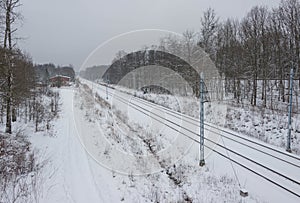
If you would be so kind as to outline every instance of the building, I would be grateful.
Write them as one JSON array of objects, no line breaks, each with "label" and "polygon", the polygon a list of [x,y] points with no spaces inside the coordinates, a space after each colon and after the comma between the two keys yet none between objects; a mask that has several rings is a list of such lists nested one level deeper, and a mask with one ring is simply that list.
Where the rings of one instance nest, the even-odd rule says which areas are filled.
[{"label": "building", "polygon": [[49,80],[51,86],[54,87],[68,86],[70,84],[71,80],[71,78],[67,76],[60,75],[56,75],[56,76],[51,77]]}]

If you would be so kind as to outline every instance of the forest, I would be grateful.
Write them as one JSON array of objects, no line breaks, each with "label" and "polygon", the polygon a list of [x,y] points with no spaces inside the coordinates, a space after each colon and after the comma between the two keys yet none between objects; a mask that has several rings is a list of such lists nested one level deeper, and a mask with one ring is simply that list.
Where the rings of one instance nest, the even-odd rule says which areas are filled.
[{"label": "forest", "polygon": [[0,202],[17,202],[21,200],[37,199],[37,191],[40,186],[38,182],[40,179],[39,174],[44,165],[39,161],[37,156],[31,147],[31,143],[27,140],[30,133],[39,132],[50,132],[53,126],[52,121],[57,117],[59,105],[59,93],[51,90],[46,86],[42,89],[39,81],[46,82],[51,75],[59,73],[69,75],[74,79],[75,75],[73,67],[49,68],[49,73],[48,78],[43,78],[44,69],[42,65],[34,65],[33,61],[29,54],[20,49],[17,43],[19,38],[16,33],[22,20],[22,15],[19,11],[21,4],[20,0],[0,0],[0,128]]},{"label": "forest", "polygon": [[[208,8],[203,14],[199,24],[200,29],[198,31],[190,30],[186,30],[181,37],[174,35],[169,35],[160,39],[159,45],[148,47],[144,47],[142,51],[154,49],[164,51],[182,57],[187,63],[194,64],[197,60],[199,50],[204,50],[212,61],[217,69],[224,84],[225,96],[230,97],[238,104],[247,104],[276,110],[281,109],[284,104],[289,102],[290,76],[291,69],[293,69],[293,78],[294,82],[293,93],[295,96],[293,102],[295,112],[299,111],[299,104],[298,98],[299,94],[300,76],[299,72],[300,62],[300,0],[283,0],[276,8],[269,8],[266,6],[255,6],[241,19],[221,19],[213,8]],[[112,62],[112,67],[116,66],[115,61],[120,59],[127,60],[125,64],[138,63],[129,60],[140,60],[136,58],[128,57],[131,53],[127,53],[123,50],[120,50]],[[90,71],[89,75],[103,75],[103,68],[94,68],[95,69],[88,68],[86,72]],[[89,78],[87,74],[82,71],[82,76]],[[145,78],[135,78],[136,81],[145,79],[149,76]],[[122,74],[120,71],[113,74]],[[142,58],[141,63],[147,59]]]}]

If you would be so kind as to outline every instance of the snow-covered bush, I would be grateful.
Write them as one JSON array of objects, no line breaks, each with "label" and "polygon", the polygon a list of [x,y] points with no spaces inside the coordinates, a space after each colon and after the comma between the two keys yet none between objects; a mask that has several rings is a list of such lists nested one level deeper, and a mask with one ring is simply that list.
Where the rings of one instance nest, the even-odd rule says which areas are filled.
[{"label": "snow-covered bush", "polygon": [[0,202],[31,202],[39,196],[40,171],[43,165],[36,163],[35,155],[32,151],[30,142],[24,136],[20,135],[16,135],[0,134],[0,198]]}]

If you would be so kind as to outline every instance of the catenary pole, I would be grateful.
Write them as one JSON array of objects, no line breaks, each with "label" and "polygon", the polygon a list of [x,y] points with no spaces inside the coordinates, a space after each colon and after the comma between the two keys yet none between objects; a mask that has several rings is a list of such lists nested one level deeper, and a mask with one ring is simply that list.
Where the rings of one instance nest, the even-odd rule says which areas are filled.
[{"label": "catenary pole", "polygon": [[201,71],[200,78],[200,160],[199,164],[200,166],[204,166],[205,165],[204,154],[204,77],[202,72]]},{"label": "catenary pole", "polygon": [[106,82],[106,98],[108,101],[108,86],[109,82],[108,77],[107,75]]},{"label": "catenary pole", "polygon": [[290,89],[289,100],[289,104],[288,121],[288,127],[287,144],[286,151],[291,152],[291,131],[292,125],[291,127],[292,121],[291,122],[292,108],[292,104],[293,88],[293,67],[290,72]]}]

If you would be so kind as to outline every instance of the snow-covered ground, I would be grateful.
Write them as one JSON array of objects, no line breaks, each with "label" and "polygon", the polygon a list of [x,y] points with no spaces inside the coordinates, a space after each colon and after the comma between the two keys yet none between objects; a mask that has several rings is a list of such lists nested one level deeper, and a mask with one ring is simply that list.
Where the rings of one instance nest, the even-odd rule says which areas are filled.
[{"label": "snow-covered ground", "polygon": [[[118,93],[113,96],[115,91],[108,89],[108,98],[106,98],[106,88],[87,81],[82,81],[88,85],[82,84],[78,87],[60,88],[61,105],[59,115],[52,123],[53,127],[50,132],[40,132],[32,134],[29,138],[40,160],[36,161],[46,163],[39,178],[40,186],[37,195],[39,202],[159,202],[298,202],[299,198],[277,186],[239,166],[225,159],[217,153],[205,148],[206,154],[206,163],[205,167],[199,167],[199,145],[181,134],[186,134],[198,140],[194,133],[198,133],[197,120],[190,117],[180,116],[174,111],[168,111],[162,107],[153,103],[145,103],[124,93]],[[266,153],[273,154],[277,157],[271,157],[258,151],[231,141],[234,135],[227,134],[227,139],[216,136],[208,131],[214,128],[206,128],[206,135],[220,146],[213,144],[207,146],[253,169],[299,194],[300,190],[299,186],[250,162],[220,147],[225,146],[296,180],[300,180],[299,173],[299,162],[290,157],[264,149]],[[249,193],[248,198],[241,197],[239,193],[241,188],[245,188]],[[291,166],[285,161],[293,161],[295,166]],[[243,143],[249,143],[242,139],[234,138]],[[35,127],[26,126],[25,131]],[[122,96],[126,100],[120,100],[117,96]],[[220,107],[218,114],[224,113]],[[222,118],[217,122],[223,122]],[[181,128],[175,125],[180,124]]]},{"label": "snow-covered ground", "polygon": [[[280,202],[284,201],[297,202],[298,198],[258,176],[236,165],[232,166],[230,162],[225,160],[216,153],[211,153],[207,158],[207,164],[208,170],[213,172],[216,176],[225,175],[227,177],[235,177],[234,172],[236,173],[238,182],[240,183],[240,187],[245,187],[250,193],[252,200],[259,197],[261,201]],[[219,140],[222,145],[239,152],[255,161],[264,165],[278,172],[288,176],[297,181],[300,177],[298,177],[297,172],[299,169],[299,161],[292,159],[289,160],[296,165],[292,167],[287,163],[283,161],[286,157],[284,150],[276,149],[276,150],[281,151],[283,157],[279,160],[275,157],[280,156],[275,153],[273,158],[268,155],[259,153],[255,149],[249,150],[249,147],[242,147],[238,144],[232,142],[228,139],[224,140]],[[265,175],[269,178],[291,189],[296,193],[300,191],[298,186],[275,174],[270,173],[266,170],[259,167],[255,164],[249,162],[245,162],[243,159],[239,159],[236,155],[229,153],[229,156],[255,170]],[[145,126],[144,119],[141,119],[132,108],[127,104],[131,103],[142,104],[132,99],[132,97],[127,98],[127,103],[125,106],[118,102],[110,95],[108,101],[113,103],[116,109],[118,107],[124,110],[128,117],[128,120],[132,122],[137,121],[143,126]],[[193,145],[190,150],[186,153],[184,157],[181,157],[180,161],[188,160],[186,165],[191,165],[195,167],[198,159],[198,145]],[[106,91],[105,87],[101,87],[86,81],[85,81],[91,88],[96,93],[105,98],[106,96]],[[218,149],[224,154],[229,152],[224,150]],[[274,153],[267,150],[265,151],[270,154]],[[121,95],[126,98],[127,93]],[[171,117],[177,123],[176,118]],[[114,91],[108,90],[113,94],[114,94]],[[142,105],[143,108],[148,108],[144,105]],[[154,109],[161,108],[156,106]],[[168,115],[163,115],[167,118],[168,118]],[[116,95],[120,95],[119,91]],[[253,141],[257,142],[259,141],[255,140]]]},{"label": "snow-covered ground", "polygon": [[73,97],[73,89],[62,89],[60,91],[62,107],[59,117],[54,124],[54,131],[53,136],[33,136],[31,140],[33,144],[42,156],[40,158],[49,160],[43,174],[44,178],[43,190],[41,192],[41,197],[40,202],[101,202],[101,195],[96,188],[90,169],[89,158],[86,153],[79,140],[77,134],[72,107]]},{"label": "snow-covered ground", "polygon": [[[117,112],[110,114],[116,120],[111,120],[106,113],[117,110],[112,108],[104,102],[100,100],[93,108],[89,108],[91,100],[91,95],[83,89],[62,89],[60,91],[62,104],[61,109],[60,116],[54,124],[55,131],[53,136],[36,136],[32,137],[33,144],[48,161],[47,167],[44,170],[43,177],[44,181],[40,202],[179,202],[183,201],[204,202],[218,202],[222,201],[233,202],[239,202],[244,199],[239,195],[239,189],[236,180],[226,175],[215,175],[212,169],[208,167],[200,168],[197,163],[198,163],[197,153],[187,159],[182,159],[174,165],[168,166],[161,163],[158,156],[153,159],[155,165],[161,169],[153,173],[137,175],[130,173],[119,172],[104,165],[94,156],[93,152],[98,153],[101,158],[109,160],[113,160],[113,149],[100,150],[104,149],[100,147],[103,136],[110,135],[113,129],[118,135],[118,131],[123,131],[119,137],[107,137],[111,143],[115,143],[110,148],[126,149],[134,156],[139,157],[138,151],[150,155],[156,152],[154,147],[150,150],[147,141],[143,140],[143,133],[139,136],[137,132],[133,135],[133,141],[124,142],[128,136],[142,126],[132,125],[128,122],[123,122],[122,114]],[[111,122],[119,122],[116,128],[108,128]],[[244,200],[257,201],[255,195],[251,194],[252,195]],[[138,161],[137,168],[142,170],[144,165]],[[150,135],[149,129],[141,129],[141,131],[146,132]],[[118,138],[123,141],[117,145]],[[133,143],[143,143],[140,145],[133,145]]]},{"label": "snow-covered ground", "polygon": [[[288,122],[287,103],[281,103],[275,108],[280,108],[283,110],[272,110],[267,108],[253,107],[248,104],[236,104],[234,101],[226,100],[221,102],[214,101],[206,104],[206,121],[212,123],[216,124],[219,126],[223,126],[229,129],[260,140],[267,143],[280,147],[284,149],[286,148],[288,129]],[[134,90],[119,86],[111,85],[112,87],[140,98],[144,99],[190,116],[197,118],[199,118],[199,100],[193,97],[187,97],[159,94],[153,94],[151,93],[145,94],[141,91]],[[300,114],[296,113],[292,113],[291,149],[293,153],[300,155]],[[222,103],[223,113],[217,112],[215,108],[219,108]]]},{"label": "snow-covered ground", "polygon": [[[124,118],[119,111],[110,114],[111,111],[115,111],[116,109],[109,109],[109,105],[102,105],[102,109],[97,109],[97,104],[92,108],[82,108],[83,114],[87,116],[85,119],[90,122],[90,129],[97,129],[97,122],[100,121],[101,129],[97,133],[103,133],[111,144],[108,149],[100,135],[96,136],[91,136],[95,133],[78,130],[83,133],[83,143],[92,156],[103,166],[110,169],[113,180],[121,194],[119,201],[132,202],[176,202],[178,201],[211,202],[222,201],[224,193],[228,193],[226,200],[232,202],[239,202],[241,198],[238,193],[238,189],[235,180],[231,179],[226,176],[218,177],[209,172],[208,168],[201,169],[198,164],[185,163],[183,160],[170,167],[164,164],[162,157],[157,153],[159,141],[154,143],[151,139],[153,136],[149,130],[146,131],[140,126],[135,125]],[[92,95],[84,94],[78,104],[83,107],[91,106]],[[125,156],[133,156],[134,160],[123,156],[130,163],[125,163],[118,159],[123,155],[116,154],[116,149],[125,152]],[[102,99],[95,99],[96,102],[103,103]],[[192,159],[197,163],[197,154]],[[101,178],[95,177],[95,181],[101,181]],[[225,184],[226,190],[220,190]],[[102,174],[96,171],[97,176]],[[98,116],[100,116],[100,120],[96,121]],[[153,166],[155,171],[150,171]],[[121,168],[118,162],[122,163]],[[81,123],[85,122],[81,119]],[[147,159],[143,159],[146,155]],[[93,110],[95,113],[93,117]],[[163,143],[167,140],[166,138]]]}]

